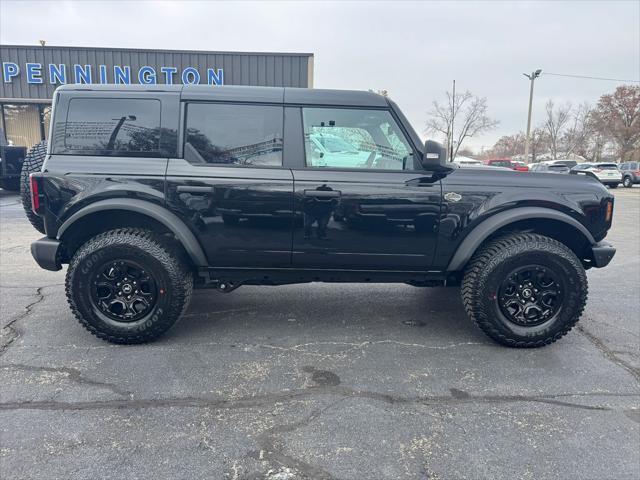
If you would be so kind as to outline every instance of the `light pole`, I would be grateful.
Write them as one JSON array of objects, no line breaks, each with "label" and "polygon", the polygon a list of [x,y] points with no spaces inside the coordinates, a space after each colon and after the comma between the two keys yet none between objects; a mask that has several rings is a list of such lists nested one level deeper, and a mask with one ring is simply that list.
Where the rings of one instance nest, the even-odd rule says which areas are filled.
[{"label": "light pole", "polygon": [[543,70],[539,69],[529,74],[523,73],[530,81],[530,93],[529,100],[528,117],[526,134],[525,145],[525,163],[529,164],[530,131],[531,123],[532,103],[534,83],[535,79],[539,77]]}]

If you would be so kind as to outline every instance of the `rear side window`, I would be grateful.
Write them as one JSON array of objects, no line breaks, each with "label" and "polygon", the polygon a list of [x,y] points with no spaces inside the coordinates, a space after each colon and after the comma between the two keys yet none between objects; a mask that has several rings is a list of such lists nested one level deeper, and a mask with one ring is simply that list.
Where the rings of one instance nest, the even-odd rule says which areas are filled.
[{"label": "rear side window", "polygon": [[184,151],[184,158],[191,163],[227,166],[282,166],[283,132],[283,106],[189,103],[186,110],[186,127]]},{"label": "rear side window", "polygon": [[83,155],[142,156],[154,156],[160,154],[161,120],[161,102],[156,99],[120,99],[98,98],[73,98],[69,103],[64,139],[65,153]]}]

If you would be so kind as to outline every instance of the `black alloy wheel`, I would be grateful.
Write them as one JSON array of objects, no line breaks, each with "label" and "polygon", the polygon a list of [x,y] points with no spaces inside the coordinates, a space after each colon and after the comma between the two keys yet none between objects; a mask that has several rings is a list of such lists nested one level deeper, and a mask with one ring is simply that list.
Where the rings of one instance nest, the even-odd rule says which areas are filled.
[{"label": "black alloy wheel", "polygon": [[525,265],[514,270],[506,277],[499,289],[496,300],[503,315],[510,321],[519,326],[529,327],[541,324],[553,318],[562,308],[564,293],[560,278],[552,270],[540,265]]},{"label": "black alloy wheel", "polygon": [[109,261],[97,269],[97,274],[94,278],[91,296],[92,305],[111,319],[118,322],[134,322],[145,316],[155,306],[158,295],[155,279],[140,265],[132,260]]}]

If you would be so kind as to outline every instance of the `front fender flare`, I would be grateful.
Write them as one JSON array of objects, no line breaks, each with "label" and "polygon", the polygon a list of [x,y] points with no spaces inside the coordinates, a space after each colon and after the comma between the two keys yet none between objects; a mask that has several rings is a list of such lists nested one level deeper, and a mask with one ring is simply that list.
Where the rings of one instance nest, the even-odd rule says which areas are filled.
[{"label": "front fender flare", "polygon": [[564,213],[547,208],[539,207],[522,207],[501,212],[490,217],[483,221],[472,230],[464,239],[457,249],[453,257],[446,268],[447,271],[461,271],[480,245],[493,233],[500,228],[519,221],[538,218],[550,219],[560,221],[573,227],[583,234],[590,244],[595,244],[596,242],[592,235],[585,226],[575,219]]},{"label": "front fender flare", "polygon": [[62,224],[57,233],[57,238],[61,239],[67,229],[78,220],[86,216],[100,211],[113,210],[122,210],[134,212],[146,215],[161,223],[171,231],[182,244],[195,266],[200,267],[204,267],[208,265],[203,249],[193,233],[181,219],[165,208],[149,202],[137,199],[106,199],[98,201],[87,206],[74,213],[66,220]]}]

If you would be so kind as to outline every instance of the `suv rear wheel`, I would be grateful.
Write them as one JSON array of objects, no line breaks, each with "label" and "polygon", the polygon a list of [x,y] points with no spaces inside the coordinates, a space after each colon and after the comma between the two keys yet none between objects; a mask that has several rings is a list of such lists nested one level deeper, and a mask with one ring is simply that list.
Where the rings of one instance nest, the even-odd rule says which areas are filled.
[{"label": "suv rear wheel", "polygon": [[625,176],[623,180],[623,186],[626,188],[630,188],[633,186],[633,182],[630,176]]},{"label": "suv rear wheel", "polygon": [[588,287],[586,274],[582,265],[576,256],[568,247],[553,239],[537,234],[522,233],[510,235],[493,240],[474,255],[465,272],[461,289],[462,299],[468,315],[489,337],[502,344],[514,347],[539,347],[552,343],[566,334],[578,321],[586,303]]},{"label": "suv rear wheel", "polygon": [[82,325],[95,336],[113,343],[128,344],[143,343],[156,339],[171,327],[187,308],[193,288],[193,277],[186,264],[167,241],[152,232],[138,229],[118,229],[99,234],[81,246],[70,261],[66,278],[66,292],[71,309]]}]

